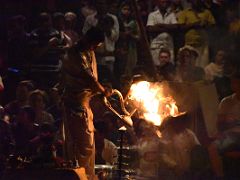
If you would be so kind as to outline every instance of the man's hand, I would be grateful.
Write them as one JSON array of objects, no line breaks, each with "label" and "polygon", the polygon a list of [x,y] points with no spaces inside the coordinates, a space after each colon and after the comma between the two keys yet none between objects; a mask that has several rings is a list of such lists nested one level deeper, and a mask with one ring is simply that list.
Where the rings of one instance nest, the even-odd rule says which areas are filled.
[{"label": "man's hand", "polygon": [[104,95],[107,97],[110,97],[112,94],[112,89],[108,87],[105,87]]}]

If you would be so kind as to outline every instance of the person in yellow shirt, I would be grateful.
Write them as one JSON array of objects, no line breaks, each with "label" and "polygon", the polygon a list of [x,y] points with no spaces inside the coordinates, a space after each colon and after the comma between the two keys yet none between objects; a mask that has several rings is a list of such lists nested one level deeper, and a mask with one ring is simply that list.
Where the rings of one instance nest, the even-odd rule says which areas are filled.
[{"label": "person in yellow shirt", "polygon": [[181,28],[186,31],[185,36],[185,45],[190,45],[197,49],[199,52],[199,56],[196,62],[196,66],[204,67],[208,64],[209,60],[208,44],[207,29],[215,24],[215,20],[211,12],[205,8],[201,0],[192,0],[190,1],[191,5],[191,8],[186,9],[182,11],[179,15],[178,19],[178,23],[179,23]]}]

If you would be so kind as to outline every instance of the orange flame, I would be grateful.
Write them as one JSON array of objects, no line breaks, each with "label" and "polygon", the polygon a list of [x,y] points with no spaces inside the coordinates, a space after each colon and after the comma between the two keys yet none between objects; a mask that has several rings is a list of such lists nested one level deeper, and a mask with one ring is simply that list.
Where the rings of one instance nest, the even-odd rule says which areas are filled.
[{"label": "orange flame", "polygon": [[140,112],[141,112],[140,116],[148,121],[152,122],[155,126],[160,126],[162,122],[166,117],[173,116],[173,117],[178,115],[179,113],[178,108],[176,105],[176,101],[170,96],[165,94],[163,90],[163,86],[159,84],[147,82],[148,81],[140,81],[140,82],[132,84],[129,94],[128,98],[129,98]]}]

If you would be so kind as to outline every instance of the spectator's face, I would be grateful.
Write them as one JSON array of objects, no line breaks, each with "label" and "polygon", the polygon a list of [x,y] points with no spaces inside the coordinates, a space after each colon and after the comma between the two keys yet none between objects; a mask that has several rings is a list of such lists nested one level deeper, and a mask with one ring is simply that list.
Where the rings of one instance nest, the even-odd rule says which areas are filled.
[{"label": "spectator's face", "polygon": [[184,50],[180,53],[179,58],[180,64],[183,66],[187,66],[191,65],[194,58],[192,54],[189,50]]},{"label": "spectator's face", "polygon": [[170,62],[170,55],[168,53],[164,52],[162,52],[161,54],[160,52],[159,59],[160,65],[162,66]]},{"label": "spectator's face", "polygon": [[33,125],[33,120],[31,120],[27,112],[21,111],[20,111],[17,116],[17,122],[24,126],[26,129],[30,131],[31,129],[32,131]]},{"label": "spectator's face", "polygon": [[43,95],[38,95],[40,94],[36,95],[35,96],[31,98],[31,102],[30,102],[32,107],[36,109],[39,109],[44,110],[45,106],[45,102],[43,97],[41,96]]},{"label": "spectator's face", "polygon": [[76,23],[76,21],[74,20],[65,19],[65,25],[66,29],[73,29],[75,27]]},{"label": "spectator's face", "polygon": [[64,30],[65,28],[65,19],[63,18],[59,18],[58,21],[57,19],[55,23],[54,21],[55,27],[53,28],[56,28],[58,30]]},{"label": "spectator's face", "polygon": [[97,12],[100,14],[106,14],[108,11],[108,6],[104,3],[100,3],[96,5],[97,9]]},{"label": "spectator's face", "polygon": [[220,64],[220,65],[224,64],[225,60],[225,52],[223,50],[219,50],[216,55],[215,58],[215,63]]},{"label": "spectator's face", "polygon": [[169,0],[158,0],[158,6],[160,9],[161,10],[166,10],[167,9]]},{"label": "spectator's face", "polygon": [[16,92],[16,99],[20,101],[24,101],[28,99],[29,93],[28,88],[25,86],[21,85],[17,87]]},{"label": "spectator's face", "polygon": [[124,16],[129,16],[130,14],[130,9],[128,5],[126,5],[122,7],[121,11]]}]

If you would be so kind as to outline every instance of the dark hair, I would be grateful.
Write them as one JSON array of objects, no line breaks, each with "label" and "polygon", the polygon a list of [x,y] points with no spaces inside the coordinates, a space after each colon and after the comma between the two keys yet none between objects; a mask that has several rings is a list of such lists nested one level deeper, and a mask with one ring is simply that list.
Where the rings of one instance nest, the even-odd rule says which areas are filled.
[{"label": "dark hair", "polygon": [[46,103],[48,102],[48,98],[46,92],[42,90],[38,89],[37,89],[33,91],[32,91],[29,96],[29,101],[31,105],[36,101],[36,98],[38,95],[42,97],[45,104]]},{"label": "dark hair", "polygon": [[36,117],[36,114],[34,110],[31,106],[26,106],[22,107],[20,111],[26,113],[31,121],[34,122]]},{"label": "dark hair", "polygon": [[40,24],[43,23],[48,22],[51,18],[50,14],[47,13],[47,12],[44,12],[40,13],[40,14],[38,18],[38,20]]},{"label": "dark hair", "polygon": [[89,48],[85,45],[96,45],[100,43],[104,42],[104,37],[105,39],[104,33],[101,28],[97,27],[92,27],[92,28],[88,30],[84,36],[78,40],[73,47],[69,49],[69,52],[76,52],[80,50],[85,50],[86,47]]},{"label": "dark hair", "polygon": [[27,87],[28,91],[30,91],[34,90],[35,87],[34,87],[33,83],[29,80],[23,80],[25,81],[20,81],[18,84],[18,86],[22,86]]},{"label": "dark hair", "polygon": [[85,35],[88,40],[93,43],[93,42],[97,42],[98,43],[103,42],[105,37],[104,38],[104,33],[102,29],[98,27],[93,27],[87,31]]},{"label": "dark hair", "polygon": [[65,19],[64,14],[60,12],[55,12],[53,15],[53,20],[57,20],[63,18],[61,19]]}]

